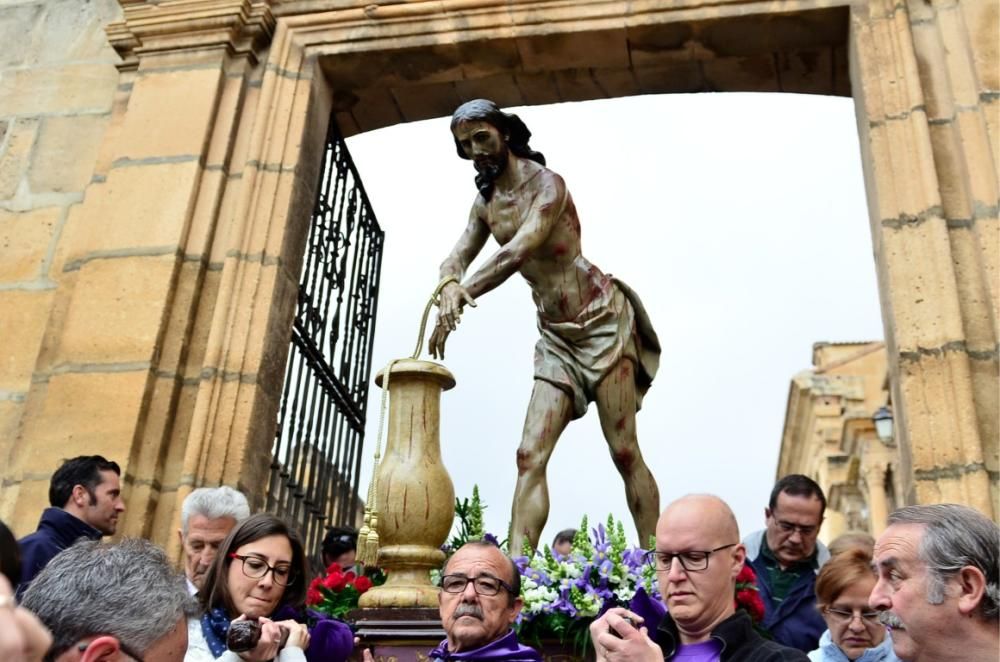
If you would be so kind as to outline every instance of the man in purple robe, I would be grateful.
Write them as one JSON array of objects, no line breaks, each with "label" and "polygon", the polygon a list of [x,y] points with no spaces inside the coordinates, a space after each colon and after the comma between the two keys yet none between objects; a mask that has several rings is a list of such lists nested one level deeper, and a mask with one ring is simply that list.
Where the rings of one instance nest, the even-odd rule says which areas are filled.
[{"label": "man in purple robe", "polygon": [[470,542],[460,548],[450,559],[443,570],[439,598],[440,615],[447,638],[429,654],[430,660],[492,660],[518,662],[541,662],[542,658],[535,650],[520,644],[511,628],[523,605],[520,595],[520,575],[513,561],[494,545],[488,542]]},{"label": "man in purple robe", "polygon": [[[513,662],[543,662],[538,651],[519,643],[512,626],[524,604],[520,596],[520,574],[514,562],[492,543],[484,541],[474,541],[463,545],[446,563],[440,582],[439,613],[447,638],[429,653],[429,661],[461,661],[465,660]],[[371,651],[366,649],[362,653],[364,662],[375,662]]]}]

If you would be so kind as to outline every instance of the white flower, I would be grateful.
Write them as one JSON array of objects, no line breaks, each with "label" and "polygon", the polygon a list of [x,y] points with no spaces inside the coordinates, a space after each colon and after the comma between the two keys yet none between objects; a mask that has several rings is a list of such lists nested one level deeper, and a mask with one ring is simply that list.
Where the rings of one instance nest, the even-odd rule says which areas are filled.
[{"label": "white flower", "polygon": [[617,598],[623,602],[627,602],[631,600],[634,596],[636,591],[632,588],[625,586],[618,589],[614,592]]}]

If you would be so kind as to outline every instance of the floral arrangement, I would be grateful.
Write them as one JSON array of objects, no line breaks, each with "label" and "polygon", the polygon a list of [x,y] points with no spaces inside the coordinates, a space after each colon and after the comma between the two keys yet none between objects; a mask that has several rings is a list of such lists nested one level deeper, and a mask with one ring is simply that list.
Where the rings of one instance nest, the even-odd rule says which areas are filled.
[{"label": "floral arrangement", "polygon": [[[579,651],[589,648],[589,624],[609,607],[627,606],[641,588],[652,601],[659,603],[661,599],[655,568],[645,561],[647,550],[627,544],[623,523],[609,515],[607,521],[588,531],[588,518],[584,516],[573,540],[570,552],[563,557],[546,546],[538,552],[527,546],[513,559],[521,574],[521,595],[524,605],[516,625],[519,638],[526,643],[540,645],[543,639],[556,639],[562,643],[570,643]],[[456,532],[443,549],[448,554],[470,540],[486,540],[506,551],[506,544],[484,530],[482,511],[486,508],[479,498],[478,487],[474,486],[472,500],[456,501]],[[752,568],[745,564],[737,578],[734,599],[735,608],[746,610],[758,632],[765,613]],[[436,582],[440,573],[432,572]]]},{"label": "floral arrangement", "polygon": [[654,569],[644,561],[645,550],[627,545],[623,524],[609,515],[606,526],[602,523],[592,530],[593,540],[587,533],[588,521],[585,515],[573,541],[571,550],[565,557],[553,552],[546,546],[542,551],[513,558],[522,574],[522,596],[524,604],[518,626],[519,638],[529,642],[554,637],[563,642],[571,642],[581,650],[589,645],[589,625],[602,611],[612,606],[626,606],[640,587],[656,600],[660,597]]},{"label": "floral arrangement", "polygon": [[371,571],[372,577],[365,574],[359,575],[351,570],[344,570],[338,563],[332,563],[326,570],[326,574],[314,579],[307,590],[306,603],[307,608],[334,618],[342,619],[346,614],[357,607],[360,596],[374,585],[384,583],[385,576],[376,568]]}]

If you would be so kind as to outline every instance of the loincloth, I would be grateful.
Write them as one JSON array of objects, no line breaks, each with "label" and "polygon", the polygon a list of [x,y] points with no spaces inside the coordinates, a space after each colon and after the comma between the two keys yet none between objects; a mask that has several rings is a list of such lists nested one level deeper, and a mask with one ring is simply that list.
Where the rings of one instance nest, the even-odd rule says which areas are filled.
[{"label": "loincloth", "polygon": [[617,279],[609,278],[599,295],[586,306],[572,321],[555,322],[538,315],[538,326],[541,337],[535,346],[534,378],[550,383],[567,393],[573,401],[573,420],[586,414],[589,402],[595,399],[597,387],[606,375],[625,357],[635,364],[636,405],[637,411],[657,371],[661,348],[645,309],[634,291]]}]

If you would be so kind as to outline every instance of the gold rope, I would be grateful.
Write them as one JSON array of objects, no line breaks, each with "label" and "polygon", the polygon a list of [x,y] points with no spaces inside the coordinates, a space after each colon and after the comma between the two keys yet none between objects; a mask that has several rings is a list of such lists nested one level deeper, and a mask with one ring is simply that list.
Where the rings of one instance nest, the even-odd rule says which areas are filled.
[{"label": "gold rope", "polygon": [[[359,531],[357,552],[358,562],[367,566],[378,566],[379,550],[377,491],[377,472],[381,459],[381,446],[388,401],[390,377],[394,364],[402,359],[392,359],[383,370],[383,381],[378,432],[377,436],[372,477],[368,490],[363,525]],[[459,282],[456,276],[447,276],[439,282],[426,305],[421,319],[416,347],[409,359],[414,360],[418,359],[422,348],[427,321],[432,305],[439,305],[439,296],[444,286],[451,282]]]}]

